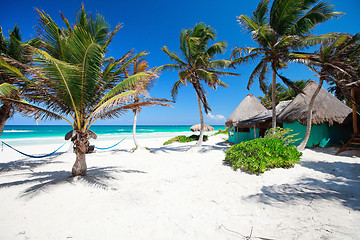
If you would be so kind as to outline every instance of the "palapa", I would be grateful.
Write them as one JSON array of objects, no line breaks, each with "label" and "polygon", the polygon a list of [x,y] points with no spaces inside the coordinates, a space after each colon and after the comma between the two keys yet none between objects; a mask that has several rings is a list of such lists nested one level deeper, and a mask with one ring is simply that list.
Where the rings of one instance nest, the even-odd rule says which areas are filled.
[{"label": "palapa", "polygon": [[250,127],[254,126],[252,124],[248,122],[248,120],[263,112],[267,111],[267,110],[256,98],[253,94],[248,94],[232,113],[226,121],[225,124],[228,127],[236,126],[239,127]]},{"label": "palapa", "polygon": [[[315,100],[313,107],[312,116],[312,125],[317,125],[326,122],[331,126],[335,123],[342,124],[352,111],[352,109],[347,106],[323,88],[322,87]],[[313,94],[318,86],[318,83],[312,80],[310,80],[307,84],[303,90],[304,93],[299,93],[293,100],[280,114],[278,118],[279,122],[289,123],[299,121],[302,125],[306,125],[307,120],[308,110],[309,103]]]},{"label": "palapa", "polygon": [[[248,126],[252,127],[257,126],[272,119],[272,109],[263,111],[252,117],[247,120],[243,121],[242,124]],[[285,101],[280,101],[276,107],[276,114],[278,117],[280,113],[290,104],[292,100],[289,100]],[[268,123],[271,124],[271,123],[272,122]]]},{"label": "palapa", "polygon": [[[196,131],[200,131],[201,125],[202,124],[198,124],[194,125],[189,129],[194,132]],[[204,125],[204,131],[213,131],[214,129],[212,126],[205,124]]]}]

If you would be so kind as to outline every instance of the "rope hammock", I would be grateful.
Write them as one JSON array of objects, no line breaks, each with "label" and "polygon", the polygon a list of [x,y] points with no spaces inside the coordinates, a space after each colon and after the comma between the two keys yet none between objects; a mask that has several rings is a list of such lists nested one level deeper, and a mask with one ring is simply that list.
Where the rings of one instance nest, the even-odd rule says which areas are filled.
[{"label": "rope hammock", "polygon": [[126,137],[124,138],[115,144],[109,147],[103,148],[94,146],[95,149],[104,150],[110,149],[116,146],[122,142]]},{"label": "rope hammock", "polygon": [[[5,145],[19,153],[25,156],[32,158],[44,158],[50,156],[54,154],[63,147],[66,143],[66,142],[63,144],[58,148],[54,151],[48,154],[44,155],[33,155],[27,154],[23,152],[19,151],[21,150],[16,149],[10,145],[3,141],[1,141],[3,145]],[[115,144],[109,147],[103,148],[94,146],[94,148],[101,150],[105,150],[110,149],[116,146],[122,142],[126,137],[124,138]]]},{"label": "rope hammock", "polygon": [[3,141],[1,141],[3,145],[5,145],[19,153],[25,156],[32,158],[44,158],[50,156],[54,154],[61,148],[66,144],[66,142],[63,144],[58,148],[54,151],[48,154],[44,155],[37,156],[35,155],[30,155],[22,152],[16,149],[10,145],[6,143]]}]

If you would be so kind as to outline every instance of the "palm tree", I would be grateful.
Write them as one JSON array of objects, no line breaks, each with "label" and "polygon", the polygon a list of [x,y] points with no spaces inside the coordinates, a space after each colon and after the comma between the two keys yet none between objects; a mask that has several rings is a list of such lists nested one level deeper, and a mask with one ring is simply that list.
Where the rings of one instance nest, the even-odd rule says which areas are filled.
[{"label": "palm tree", "polygon": [[251,17],[244,15],[237,16],[239,23],[251,34],[253,39],[258,45],[258,47],[247,47],[234,49],[232,53],[233,65],[244,63],[258,58],[262,58],[251,74],[248,83],[248,89],[250,88],[255,78],[259,78],[260,88],[264,91],[266,86],[265,75],[268,71],[270,66],[272,73],[272,128],[276,128],[276,110],[275,106],[276,86],[276,76],[279,76],[286,85],[300,91],[290,80],[280,75],[278,71],[287,67],[289,60],[289,54],[291,51],[318,44],[332,37],[332,33],[318,36],[313,36],[309,35],[311,31],[316,25],[343,14],[334,10],[334,6],[319,0],[274,0],[269,12],[269,0],[262,0],[259,4]]},{"label": "palm tree", "polygon": [[75,26],[71,26],[66,18],[62,15],[63,20],[68,28],[62,30],[51,18],[48,14],[38,10],[39,16],[39,35],[43,43],[42,49],[34,48],[34,68],[30,69],[32,76],[31,81],[12,68],[7,68],[7,73],[22,79],[30,84],[36,95],[28,95],[27,99],[38,104],[32,105],[20,101],[5,99],[21,105],[31,106],[33,111],[27,113],[31,115],[35,114],[41,119],[65,119],[74,129],[65,135],[65,140],[71,139],[76,153],[76,160],[72,170],[73,176],[85,175],[87,170],[85,154],[88,149],[90,138],[96,138],[96,134],[89,129],[98,119],[105,119],[117,117],[129,109],[133,109],[142,103],[127,103],[138,92],[131,89],[139,82],[149,78],[149,74],[142,72],[126,78],[124,74],[124,69],[131,64],[134,60],[147,54],[143,52],[132,57],[130,52],[123,57],[116,60],[112,58],[104,59],[108,46],[116,32],[120,29],[119,24],[112,32],[102,16],[98,14],[95,18],[85,12],[84,5],[77,15]]},{"label": "palm tree", "polygon": [[302,143],[298,146],[298,150],[302,151],[305,147],[310,136],[312,121],[312,108],[315,101],[316,97],[320,91],[324,81],[328,81],[332,84],[334,77],[342,76],[341,80],[337,81],[339,85],[346,79],[352,79],[356,78],[359,60],[354,61],[354,57],[359,59],[360,53],[360,36],[359,34],[352,36],[344,34],[334,41],[322,44],[319,50],[314,53],[297,53],[291,54],[295,59],[304,63],[313,71],[319,75],[319,84],[309,102],[307,121],[307,129]]},{"label": "palm tree", "polygon": [[[294,99],[296,97],[297,93],[295,90],[290,87],[286,88],[282,85],[278,83],[276,85],[276,92],[275,90],[276,95],[275,97],[276,101],[276,105],[280,102]],[[259,96],[260,101],[267,109],[271,109],[272,105],[272,86],[270,83],[270,85],[266,87],[266,92],[264,96],[264,97]],[[301,90],[306,86],[307,81],[301,80],[293,82],[295,86]]]},{"label": "palm tree", "polygon": [[[32,58],[31,53],[29,48],[32,46],[38,46],[40,42],[37,38],[22,42],[21,34],[18,26],[16,24],[13,30],[9,32],[9,36],[8,40],[3,34],[1,26],[0,29],[0,60],[5,61],[7,66],[15,68],[21,73],[25,74],[25,66],[31,62]],[[0,70],[0,96],[11,98],[20,99],[22,94],[22,92],[26,91],[26,87],[16,78],[9,77],[5,72]],[[0,100],[1,104],[0,111],[0,137],[4,127],[7,120],[14,114],[15,110],[22,111],[22,108],[15,108],[17,106],[8,101]]]},{"label": "palm tree", "polygon": [[202,144],[204,132],[204,122],[202,109],[202,105],[206,114],[211,109],[207,101],[203,84],[200,82],[202,81],[210,87],[216,89],[219,85],[224,87],[229,86],[219,79],[220,77],[226,75],[239,76],[239,74],[218,70],[229,66],[230,62],[229,60],[222,59],[214,60],[216,55],[224,53],[227,45],[227,43],[223,41],[217,42],[209,47],[208,46],[210,40],[214,40],[216,36],[216,31],[203,23],[200,23],[195,25],[192,29],[181,30],[180,37],[180,50],[183,57],[182,59],[176,52],[170,52],[168,48],[165,45],[162,49],[174,63],[168,64],[158,67],[156,71],[167,70],[174,70],[178,71],[179,79],[173,86],[171,90],[172,97],[175,100],[181,86],[190,83],[194,89],[196,93],[201,125],[200,136],[196,146],[201,146]]},{"label": "palm tree", "polygon": [[150,98],[149,92],[152,87],[155,83],[154,81],[158,76],[154,72],[154,68],[148,69],[148,65],[146,59],[135,59],[132,63],[132,68],[128,69],[124,69],[125,71],[126,79],[139,73],[147,73],[149,77],[138,83],[133,87],[137,92],[132,99],[133,103],[137,104],[142,103],[133,109],[134,116],[133,127],[133,138],[135,146],[135,150],[141,148],[137,140],[136,135],[136,127],[138,115],[141,111],[143,107],[156,105],[161,106],[171,107],[172,106],[165,102],[170,102],[166,99],[156,98]]}]

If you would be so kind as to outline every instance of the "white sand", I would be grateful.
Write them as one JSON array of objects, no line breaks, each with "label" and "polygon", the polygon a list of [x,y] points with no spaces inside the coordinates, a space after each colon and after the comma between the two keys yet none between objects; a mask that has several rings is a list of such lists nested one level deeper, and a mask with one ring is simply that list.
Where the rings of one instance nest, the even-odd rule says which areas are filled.
[{"label": "white sand", "polygon": [[[167,139],[140,139],[143,146],[150,147],[152,152],[142,151],[133,153],[129,151],[133,146],[131,140],[126,140],[114,149],[87,155],[88,176],[71,178],[71,168],[76,156],[70,152],[45,159],[31,159],[23,156],[6,147],[0,154],[0,239],[157,239],[212,239],[216,240],[227,239],[277,239],[360,239],[360,157],[347,153],[335,156],[335,149],[319,150],[305,150],[301,162],[291,169],[275,169],[258,176],[236,171],[222,164],[227,146],[221,142],[224,136],[219,135],[209,139],[202,151],[194,150],[186,151],[192,144],[173,144],[165,147],[161,144]],[[49,153],[58,146],[22,147],[26,153]],[[97,146],[108,146],[112,143],[97,142]]]}]

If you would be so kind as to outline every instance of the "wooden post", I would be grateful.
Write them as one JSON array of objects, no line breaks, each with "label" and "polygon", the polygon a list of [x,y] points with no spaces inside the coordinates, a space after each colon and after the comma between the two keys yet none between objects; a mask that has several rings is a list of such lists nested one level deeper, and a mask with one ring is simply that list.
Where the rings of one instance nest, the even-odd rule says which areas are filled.
[{"label": "wooden post", "polygon": [[254,139],[256,139],[256,127],[254,126],[253,130],[254,128]]},{"label": "wooden post", "polygon": [[352,99],[352,103],[353,117],[353,125],[354,135],[358,134],[357,119],[357,106],[355,96],[355,92],[354,88],[355,88],[354,86],[351,90]]}]

